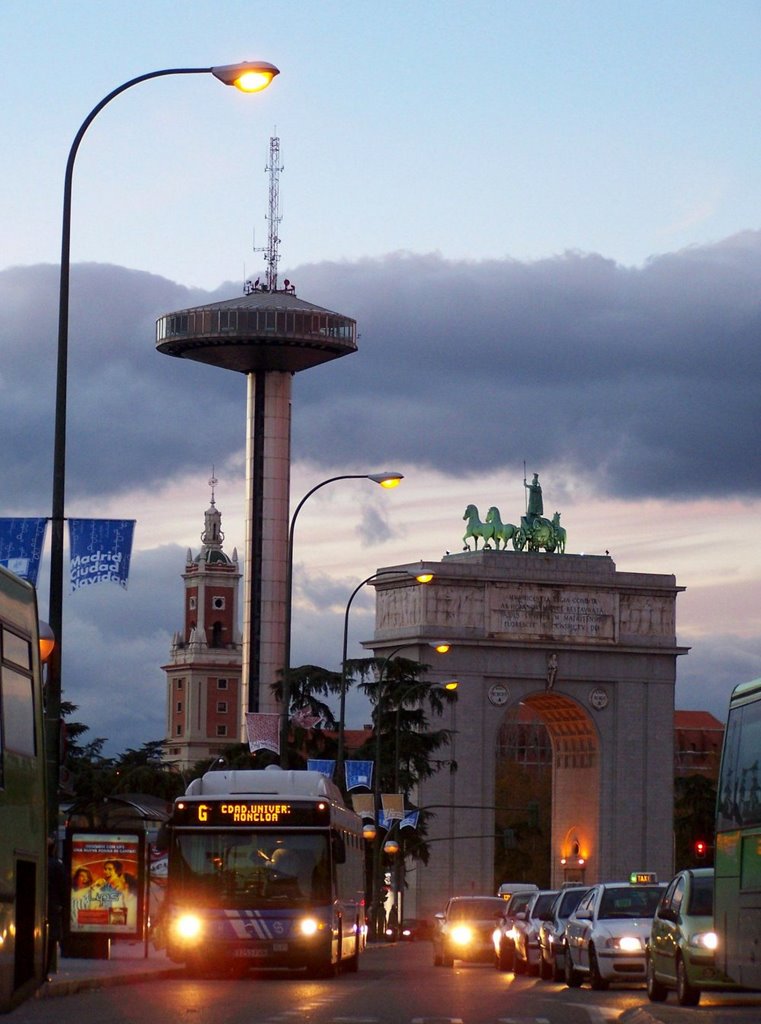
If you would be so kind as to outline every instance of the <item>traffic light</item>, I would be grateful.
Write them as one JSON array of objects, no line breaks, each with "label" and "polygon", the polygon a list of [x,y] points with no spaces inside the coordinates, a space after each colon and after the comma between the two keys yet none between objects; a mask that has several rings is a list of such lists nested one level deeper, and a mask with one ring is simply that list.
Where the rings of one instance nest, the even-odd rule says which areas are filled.
[{"label": "traffic light", "polygon": [[694,841],[694,853],[696,858],[700,859],[704,859],[706,855],[707,851],[707,844],[703,839],[699,839]]}]

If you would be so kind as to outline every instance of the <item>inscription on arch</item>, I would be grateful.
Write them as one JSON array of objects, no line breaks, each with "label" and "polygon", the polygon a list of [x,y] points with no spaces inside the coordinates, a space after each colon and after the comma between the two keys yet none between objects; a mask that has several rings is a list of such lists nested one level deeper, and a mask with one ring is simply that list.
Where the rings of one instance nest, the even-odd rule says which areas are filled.
[{"label": "inscription on arch", "polygon": [[577,642],[599,641],[612,642],[617,641],[618,595],[614,593],[578,589],[542,588],[522,584],[511,586],[495,585],[490,592],[489,625],[491,633],[496,636],[502,635],[524,639],[550,639]]}]

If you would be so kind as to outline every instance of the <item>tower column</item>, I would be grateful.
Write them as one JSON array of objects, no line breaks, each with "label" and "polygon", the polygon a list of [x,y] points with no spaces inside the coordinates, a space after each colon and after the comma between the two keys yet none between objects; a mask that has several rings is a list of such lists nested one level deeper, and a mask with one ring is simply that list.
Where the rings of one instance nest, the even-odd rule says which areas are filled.
[{"label": "tower column", "polygon": [[280,709],[269,686],[277,680],[285,656],[286,578],[289,502],[290,458],[291,372],[248,373],[247,403],[245,543],[246,555],[243,620],[243,710],[275,714]]}]

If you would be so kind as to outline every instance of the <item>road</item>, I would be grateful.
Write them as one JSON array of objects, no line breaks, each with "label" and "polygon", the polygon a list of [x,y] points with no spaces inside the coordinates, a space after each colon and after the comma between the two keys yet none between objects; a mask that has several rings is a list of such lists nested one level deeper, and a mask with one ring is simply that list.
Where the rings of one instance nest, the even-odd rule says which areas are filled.
[{"label": "road", "polygon": [[[163,1024],[318,1024],[550,1024],[604,1024],[617,1020],[624,1011],[649,1004],[643,986],[616,987],[604,992],[593,992],[586,987],[571,990],[562,985],[496,971],[491,964],[456,964],[453,969],[432,967],[431,944],[423,942],[369,948],[362,961],[359,973],[328,980],[308,980],[296,973],[255,971],[244,979],[227,977],[183,978],[134,983],[52,999],[34,1000],[13,1011],[7,1024],[103,1024],[143,1024],[159,1020]],[[697,1012],[704,1022],[712,1019],[710,1010],[683,1010],[673,1005],[673,996],[662,1020],[691,1020]],[[760,1010],[758,1003],[746,1019],[756,1024]]]}]

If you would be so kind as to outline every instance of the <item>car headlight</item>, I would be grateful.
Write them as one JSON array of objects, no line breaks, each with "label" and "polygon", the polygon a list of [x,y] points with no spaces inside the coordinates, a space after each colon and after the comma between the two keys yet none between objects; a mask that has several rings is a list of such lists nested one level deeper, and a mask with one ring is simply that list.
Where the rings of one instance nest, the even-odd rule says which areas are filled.
[{"label": "car headlight", "polygon": [[190,913],[183,913],[175,920],[173,928],[175,933],[179,939],[187,942],[191,942],[200,939],[202,930],[202,921],[197,915]]},{"label": "car headlight", "polygon": [[300,920],[298,924],[298,929],[302,935],[309,937],[315,935],[320,929],[320,923],[315,917],[307,917]]},{"label": "car headlight", "polygon": [[626,935],[628,936],[612,937],[605,942],[607,947],[630,953],[642,952],[643,946],[639,937]]},{"label": "car headlight", "polygon": [[457,945],[468,945],[473,939],[473,931],[468,925],[457,925],[449,932],[449,937],[452,942]]},{"label": "car headlight", "polygon": [[718,948],[718,935],[713,931],[709,931],[693,934],[689,939],[689,947],[713,952]]}]

